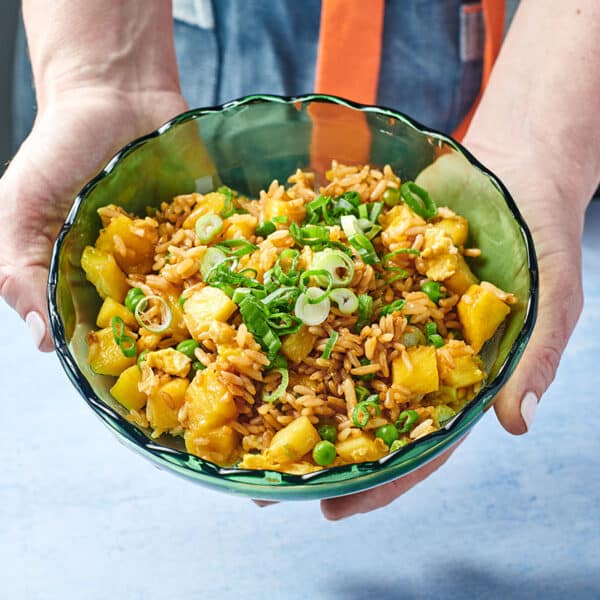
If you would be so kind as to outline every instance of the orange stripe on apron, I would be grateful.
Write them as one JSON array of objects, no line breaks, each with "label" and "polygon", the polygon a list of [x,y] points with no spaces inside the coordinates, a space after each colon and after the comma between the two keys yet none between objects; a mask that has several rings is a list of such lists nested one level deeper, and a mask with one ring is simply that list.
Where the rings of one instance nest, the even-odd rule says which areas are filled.
[{"label": "orange stripe on apron", "polygon": [[[371,0],[367,3],[362,0],[322,0],[319,42],[316,71],[315,88],[316,93],[337,95],[364,104],[376,104],[382,48],[384,9],[384,0]],[[334,105],[316,104],[310,106],[310,114],[313,121],[311,156],[312,168],[323,173],[333,158],[350,163],[363,163],[369,160],[371,140],[365,114],[349,109],[345,111]],[[485,42],[481,91],[471,109],[452,135],[459,140],[464,137],[488,81],[503,40],[505,12],[505,0],[482,0],[481,5],[474,4],[468,10],[483,10],[485,30]]]}]

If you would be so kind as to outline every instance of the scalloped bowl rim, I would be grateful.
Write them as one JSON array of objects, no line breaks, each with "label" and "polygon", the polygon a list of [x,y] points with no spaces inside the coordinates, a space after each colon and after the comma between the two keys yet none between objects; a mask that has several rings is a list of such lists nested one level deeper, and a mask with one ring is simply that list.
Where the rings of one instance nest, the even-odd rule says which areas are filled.
[{"label": "scalloped bowl rim", "polygon": [[[310,499],[335,497],[357,492],[401,477],[422,466],[461,440],[482,416],[514,370],[531,335],[536,320],[538,285],[537,260],[531,233],[512,197],[502,182],[464,147],[450,136],[424,126],[401,112],[385,107],[357,103],[331,95],[315,94],[285,96],[253,94],[216,106],[189,110],[174,117],[153,131],[130,142],[115,154],[101,171],[85,185],[76,197],[54,245],[51,259],[47,295],[52,335],[59,360],[72,383],[95,413],[113,432],[121,442],[135,450],[157,466],[210,487],[261,499]],[[150,140],[189,120],[259,102],[293,104],[314,101],[330,103],[370,113],[380,114],[400,120],[420,133],[446,143],[463,155],[472,166],[480,170],[500,191],[519,227],[525,246],[530,278],[530,291],[522,326],[494,380],[488,384],[444,427],[378,460],[329,468],[303,475],[296,475],[260,469],[254,470],[221,467],[183,451],[157,444],[98,397],[83,374],[70,350],[56,302],[60,251],[86,197],[97,184],[116,169],[123,158]],[[326,481],[330,474],[351,474],[345,479]],[[257,483],[235,480],[235,476],[256,479]],[[438,441],[418,454],[419,447],[428,446],[432,440]],[[408,453],[416,455],[401,461]]]}]

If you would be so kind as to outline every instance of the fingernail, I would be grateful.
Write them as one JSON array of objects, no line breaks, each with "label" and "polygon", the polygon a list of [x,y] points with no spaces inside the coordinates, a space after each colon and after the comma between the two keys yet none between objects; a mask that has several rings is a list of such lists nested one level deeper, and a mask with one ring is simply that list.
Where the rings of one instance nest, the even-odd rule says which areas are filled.
[{"label": "fingernail", "polygon": [[538,404],[538,399],[537,395],[533,392],[529,391],[524,396],[521,403],[521,414],[524,421],[526,425],[528,431],[530,430],[535,414]]},{"label": "fingernail", "polygon": [[27,314],[25,320],[26,323],[29,328],[31,336],[36,347],[39,348],[44,337],[45,336],[46,328],[44,321],[39,313],[32,311]]},{"label": "fingernail", "polygon": [[258,507],[262,508],[276,503],[277,502],[271,501],[265,501],[257,500],[253,500],[253,501]]}]

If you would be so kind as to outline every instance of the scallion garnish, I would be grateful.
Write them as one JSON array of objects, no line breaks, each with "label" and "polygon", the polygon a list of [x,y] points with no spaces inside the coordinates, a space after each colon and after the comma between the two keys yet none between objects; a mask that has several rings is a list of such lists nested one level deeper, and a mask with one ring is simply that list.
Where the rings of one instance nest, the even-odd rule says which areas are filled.
[{"label": "scallion garnish", "polygon": [[290,234],[299,245],[307,245],[312,246],[328,242],[329,238],[329,230],[324,226],[312,224],[307,224],[301,228],[295,223],[291,223],[289,230]]},{"label": "scallion garnish", "polygon": [[210,213],[200,217],[196,222],[195,227],[196,236],[202,244],[208,244],[223,230],[223,221],[220,216]]},{"label": "scallion garnish", "polygon": [[430,300],[436,304],[438,304],[440,300],[447,295],[441,291],[441,284],[436,281],[427,281],[422,284],[421,288],[424,293],[428,296]]},{"label": "scallion garnish", "polygon": [[176,347],[176,350],[189,358],[193,360],[195,356],[195,349],[199,347],[199,343],[193,339],[182,340]]},{"label": "scallion garnish", "polygon": [[245,255],[250,254],[259,249],[258,246],[242,239],[232,239],[230,240],[225,240],[214,245],[214,247],[223,251],[226,255],[233,256],[238,258]]},{"label": "scallion garnish", "polygon": [[130,358],[136,356],[137,350],[136,342],[134,338],[126,334],[124,320],[118,316],[114,316],[111,320],[111,324],[114,340],[121,350],[124,356]]},{"label": "scallion garnish", "polygon": [[268,321],[269,311],[266,305],[254,296],[249,294],[243,298],[239,306],[240,313],[246,326],[255,339],[267,353],[270,360],[273,359],[281,347],[281,342],[278,335],[272,329]]},{"label": "scallion garnish", "polygon": [[397,428],[399,433],[405,433],[410,431],[418,419],[419,415],[417,411],[413,410],[406,410],[401,412],[395,424]]},{"label": "scallion garnish", "polygon": [[[311,265],[311,269],[318,270],[325,269],[330,273],[333,287],[341,287],[349,285],[353,280],[355,269],[352,259],[346,254],[340,250],[328,248],[314,254]],[[319,285],[326,285],[322,279],[317,278]]]},{"label": "scallion garnish", "polygon": [[273,267],[272,272],[282,285],[290,286],[296,284],[301,273],[296,269],[300,254],[298,250],[292,249],[285,249],[279,255]]},{"label": "scallion garnish", "polygon": [[165,331],[170,327],[172,320],[172,311],[167,301],[160,296],[156,295],[150,295],[143,298],[137,305],[134,314],[137,321],[140,326],[153,333],[161,333]]},{"label": "scallion garnish", "polygon": [[401,187],[401,196],[405,203],[417,214],[426,220],[431,219],[437,212],[437,208],[435,203],[427,191],[413,182],[405,182]]},{"label": "scallion garnish", "polygon": [[355,407],[352,414],[352,419],[356,427],[363,428],[367,425],[371,417],[370,409],[374,408],[378,417],[381,413],[381,409],[379,405],[379,398],[377,394],[374,394],[369,396],[366,400],[358,403]]},{"label": "scallion garnish", "polygon": [[289,383],[289,373],[287,368],[274,368],[271,372],[278,372],[281,376],[281,381],[277,388],[270,393],[263,393],[262,399],[264,402],[271,403],[277,402],[286,391]]},{"label": "scallion garnish", "polygon": [[354,313],[358,309],[359,303],[359,299],[353,291],[347,288],[335,288],[330,295],[330,299],[336,303],[341,313],[346,315]]},{"label": "scallion garnish", "polygon": [[398,299],[387,305],[382,306],[379,311],[379,316],[385,316],[401,310],[403,309],[406,303],[404,299]]},{"label": "scallion garnish", "polygon": [[339,333],[333,330],[327,342],[322,354],[322,359],[329,359],[336,343],[339,337]]},{"label": "scallion garnish", "polygon": [[367,398],[370,394],[370,391],[365,387],[361,385],[356,385],[355,388],[355,392],[357,400],[359,403],[367,399]]},{"label": "scallion garnish", "polygon": [[204,281],[206,280],[212,270],[219,264],[228,259],[226,255],[221,249],[210,247],[205,252],[201,262],[200,271]]},{"label": "scallion garnish", "polygon": [[432,321],[425,324],[425,335],[427,342],[437,348],[442,347],[444,343],[442,337],[438,334],[437,326],[435,322]]},{"label": "scallion garnish", "polygon": [[349,242],[356,250],[366,264],[373,265],[379,262],[378,256],[371,242],[364,233],[360,233],[349,238]]},{"label": "scallion garnish", "polygon": [[294,309],[295,315],[305,324],[310,326],[319,325],[327,319],[330,311],[330,301],[328,297],[318,303],[314,303],[314,299],[322,296],[323,292],[320,288],[314,287],[309,287],[306,292],[300,295],[296,301]]},{"label": "scallion garnish", "polygon": [[220,186],[216,191],[224,195],[224,204],[220,214],[223,219],[230,217],[235,213],[235,207],[233,201],[233,191],[227,186]]},{"label": "scallion garnish", "polygon": [[328,298],[332,290],[333,278],[330,272],[324,269],[312,269],[302,272],[299,281],[299,289],[306,294],[307,290],[311,289],[315,290],[320,289],[315,287],[309,288],[307,284],[309,284],[312,277],[319,282],[326,280],[326,288],[319,296],[313,293],[309,296],[307,296],[307,302],[310,304],[317,304],[322,302]]},{"label": "scallion garnish", "polygon": [[355,332],[360,332],[364,326],[370,324],[373,312],[373,299],[367,294],[360,294],[358,298],[358,308],[359,316],[354,328]]},{"label": "scallion garnish", "polygon": [[286,223],[289,221],[289,217],[286,215],[278,215],[280,216],[276,216],[272,217],[272,222],[275,223]]}]

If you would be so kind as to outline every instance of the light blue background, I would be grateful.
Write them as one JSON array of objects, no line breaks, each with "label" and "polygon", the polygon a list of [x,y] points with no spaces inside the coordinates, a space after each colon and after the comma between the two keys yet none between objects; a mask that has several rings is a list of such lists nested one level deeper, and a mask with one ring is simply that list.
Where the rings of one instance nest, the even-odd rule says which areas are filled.
[{"label": "light blue background", "polygon": [[598,407],[600,336],[600,205],[596,204],[589,211],[584,244],[585,310],[566,352],[556,381],[544,399],[531,434],[514,439],[501,429],[490,412],[442,470],[388,508],[335,523],[323,520],[317,503],[289,503],[259,509],[249,501],[205,490],[159,470],[120,445],[87,407],[67,380],[54,356],[34,353],[25,327],[5,305],[0,305],[0,373],[3,393],[0,402],[2,477],[0,484],[0,597],[26,599],[149,599],[170,598],[318,599],[515,598],[600,598],[600,443]]}]

